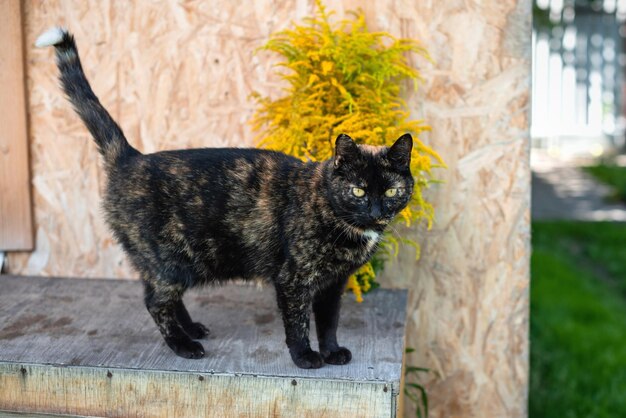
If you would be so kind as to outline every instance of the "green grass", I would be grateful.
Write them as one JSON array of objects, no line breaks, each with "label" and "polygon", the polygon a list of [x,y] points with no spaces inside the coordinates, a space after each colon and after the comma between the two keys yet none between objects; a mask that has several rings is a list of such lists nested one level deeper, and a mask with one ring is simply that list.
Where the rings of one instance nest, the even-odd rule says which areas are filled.
[{"label": "green grass", "polygon": [[626,224],[605,223],[551,222],[534,222],[533,227],[533,241],[531,299],[531,364],[529,417],[626,417]]},{"label": "green grass", "polygon": [[610,186],[613,190],[612,200],[626,202],[626,167],[621,167],[612,165],[600,164],[595,166],[585,167],[584,170],[594,176],[597,180]]}]

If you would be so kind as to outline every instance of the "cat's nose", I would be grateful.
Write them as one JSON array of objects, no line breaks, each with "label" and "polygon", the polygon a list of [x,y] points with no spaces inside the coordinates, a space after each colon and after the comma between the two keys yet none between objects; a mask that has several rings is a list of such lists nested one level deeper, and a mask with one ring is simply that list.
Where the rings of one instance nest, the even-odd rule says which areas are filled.
[{"label": "cat's nose", "polygon": [[382,213],[380,204],[376,203],[373,203],[370,208],[370,210],[369,215],[371,219],[375,221],[382,217]]}]

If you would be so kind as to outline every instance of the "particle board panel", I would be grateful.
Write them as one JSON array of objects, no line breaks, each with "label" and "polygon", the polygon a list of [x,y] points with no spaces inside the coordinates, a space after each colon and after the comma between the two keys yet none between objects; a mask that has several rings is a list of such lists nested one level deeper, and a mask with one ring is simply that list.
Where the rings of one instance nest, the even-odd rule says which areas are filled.
[{"label": "particle board panel", "polygon": [[31,193],[27,128],[27,115],[22,33],[21,1],[17,0],[2,0],[0,4],[0,85],[2,89],[0,96],[0,251],[13,250],[29,250],[33,248],[33,233],[31,203]]},{"label": "particle board panel", "polygon": [[0,410],[26,411],[80,415],[139,416],[289,416],[297,410],[299,416],[395,416],[402,372],[407,291],[376,290],[363,305],[346,298],[339,328],[339,341],[353,351],[353,361],[345,366],[326,366],[317,370],[302,370],[293,365],[284,342],[284,333],[271,288],[231,285],[188,292],[186,303],[193,318],[207,324],[212,334],[202,342],[208,355],[203,359],[191,360],[178,357],[166,346],[143,305],[141,284],[135,281],[43,278],[0,276],[0,388]]},{"label": "particle board panel", "polygon": [[[382,279],[384,286],[410,288],[407,345],[415,349],[406,363],[431,369],[421,380],[429,395],[430,417],[526,417],[528,370],[528,324],[530,172],[529,168],[530,0],[437,1],[375,0],[326,0],[327,8],[336,10],[338,19],[351,9],[362,7],[370,28],[421,41],[434,59],[433,64],[411,56],[411,64],[420,69],[424,80],[417,91],[406,90],[406,98],[412,118],[425,120],[433,129],[420,138],[439,151],[449,167],[436,173],[444,181],[427,192],[435,206],[437,219],[432,232],[417,228],[404,232],[422,244],[422,258],[417,262],[411,248],[403,249],[397,262],[388,263]],[[37,243],[34,253],[8,253],[8,271],[15,274],[127,278],[136,276],[105,225],[99,203],[104,176],[94,144],[58,88],[52,50],[31,48],[38,34],[51,25],[63,24],[75,33],[86,73],[99,97],[123,127],[133,145],[143,151],[204,146],[253,146],[253,136],[247,123],[255,107],[250,92],[279,97],[283,86],[274,75],[275,55],[255,51],[273,33],[313,13],[313,0],[235,2],[222,0],[202,0],[194,2],[29,0],[23,2],[25,35]],[[406,417],[413,412],[409,401],[404,408]]]}]

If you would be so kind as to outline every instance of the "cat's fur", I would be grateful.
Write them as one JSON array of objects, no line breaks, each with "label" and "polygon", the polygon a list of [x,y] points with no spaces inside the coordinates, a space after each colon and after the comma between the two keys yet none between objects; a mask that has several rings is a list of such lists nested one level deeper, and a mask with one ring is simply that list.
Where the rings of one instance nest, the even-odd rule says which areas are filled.
[{"label": "cat's fur", "polygon": [[[41,37],[39,44],[55,46],[62,87],[94,138],[103,157],[108,177],[104,201],[107,222],[145,284],[145,304],[169,347],[180,356],[197,359],[204,355],[203,346],[197,341],[208,334],[208,329],[191,319],[182,301],[183,292],[194,286],[238,278],[263,278],[273,283],[285,329],[287,346],[295,364],[304,368],[319,368],[325,363],[346,365],[351,359],[351,352],[338,344],[336,336],[341,296],[348,277],[372,256],[385,227],[408,202],[412,193],[413,179],[409,169],[412,140],[410,135],[403,135],[391,148],[358,146],[345,134],[337,138],[334,158],[321,163],[304,163],[297,159],[277,152],[253,149],[194,149],[143,154],[129,145],[122,131],[97,99],[84,75],[73,37],[66,31],[56,28]],[[320,352],[313,351],[308,343],[310,306],[315,314]],[[356,197],[354,186],[366,191],[365,197]],[[384,197],[389,188],[398,189],[395,197]]]}]

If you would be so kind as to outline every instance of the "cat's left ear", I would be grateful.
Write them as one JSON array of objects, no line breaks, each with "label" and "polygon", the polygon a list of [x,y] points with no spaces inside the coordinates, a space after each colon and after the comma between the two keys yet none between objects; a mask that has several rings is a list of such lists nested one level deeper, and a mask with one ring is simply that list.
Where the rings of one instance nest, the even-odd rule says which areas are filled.
[{"label": "cat's left ear", "polygon": [[351,137],[345,134],[341,134],[336,138],[335,146],[334,167],[338,168],[342,165],[354,159],[358,155],[359,151],[358,147],[354,141]]},{"label": "cat's left ear", "polygon": [[394,166],[401,168],[409,168],[411,160],[411,153],[413,145],[413,141],[411,135],[407,133],[398,138],[394,144],[390,147],[387,153],[387,158],[391,161]]}]

